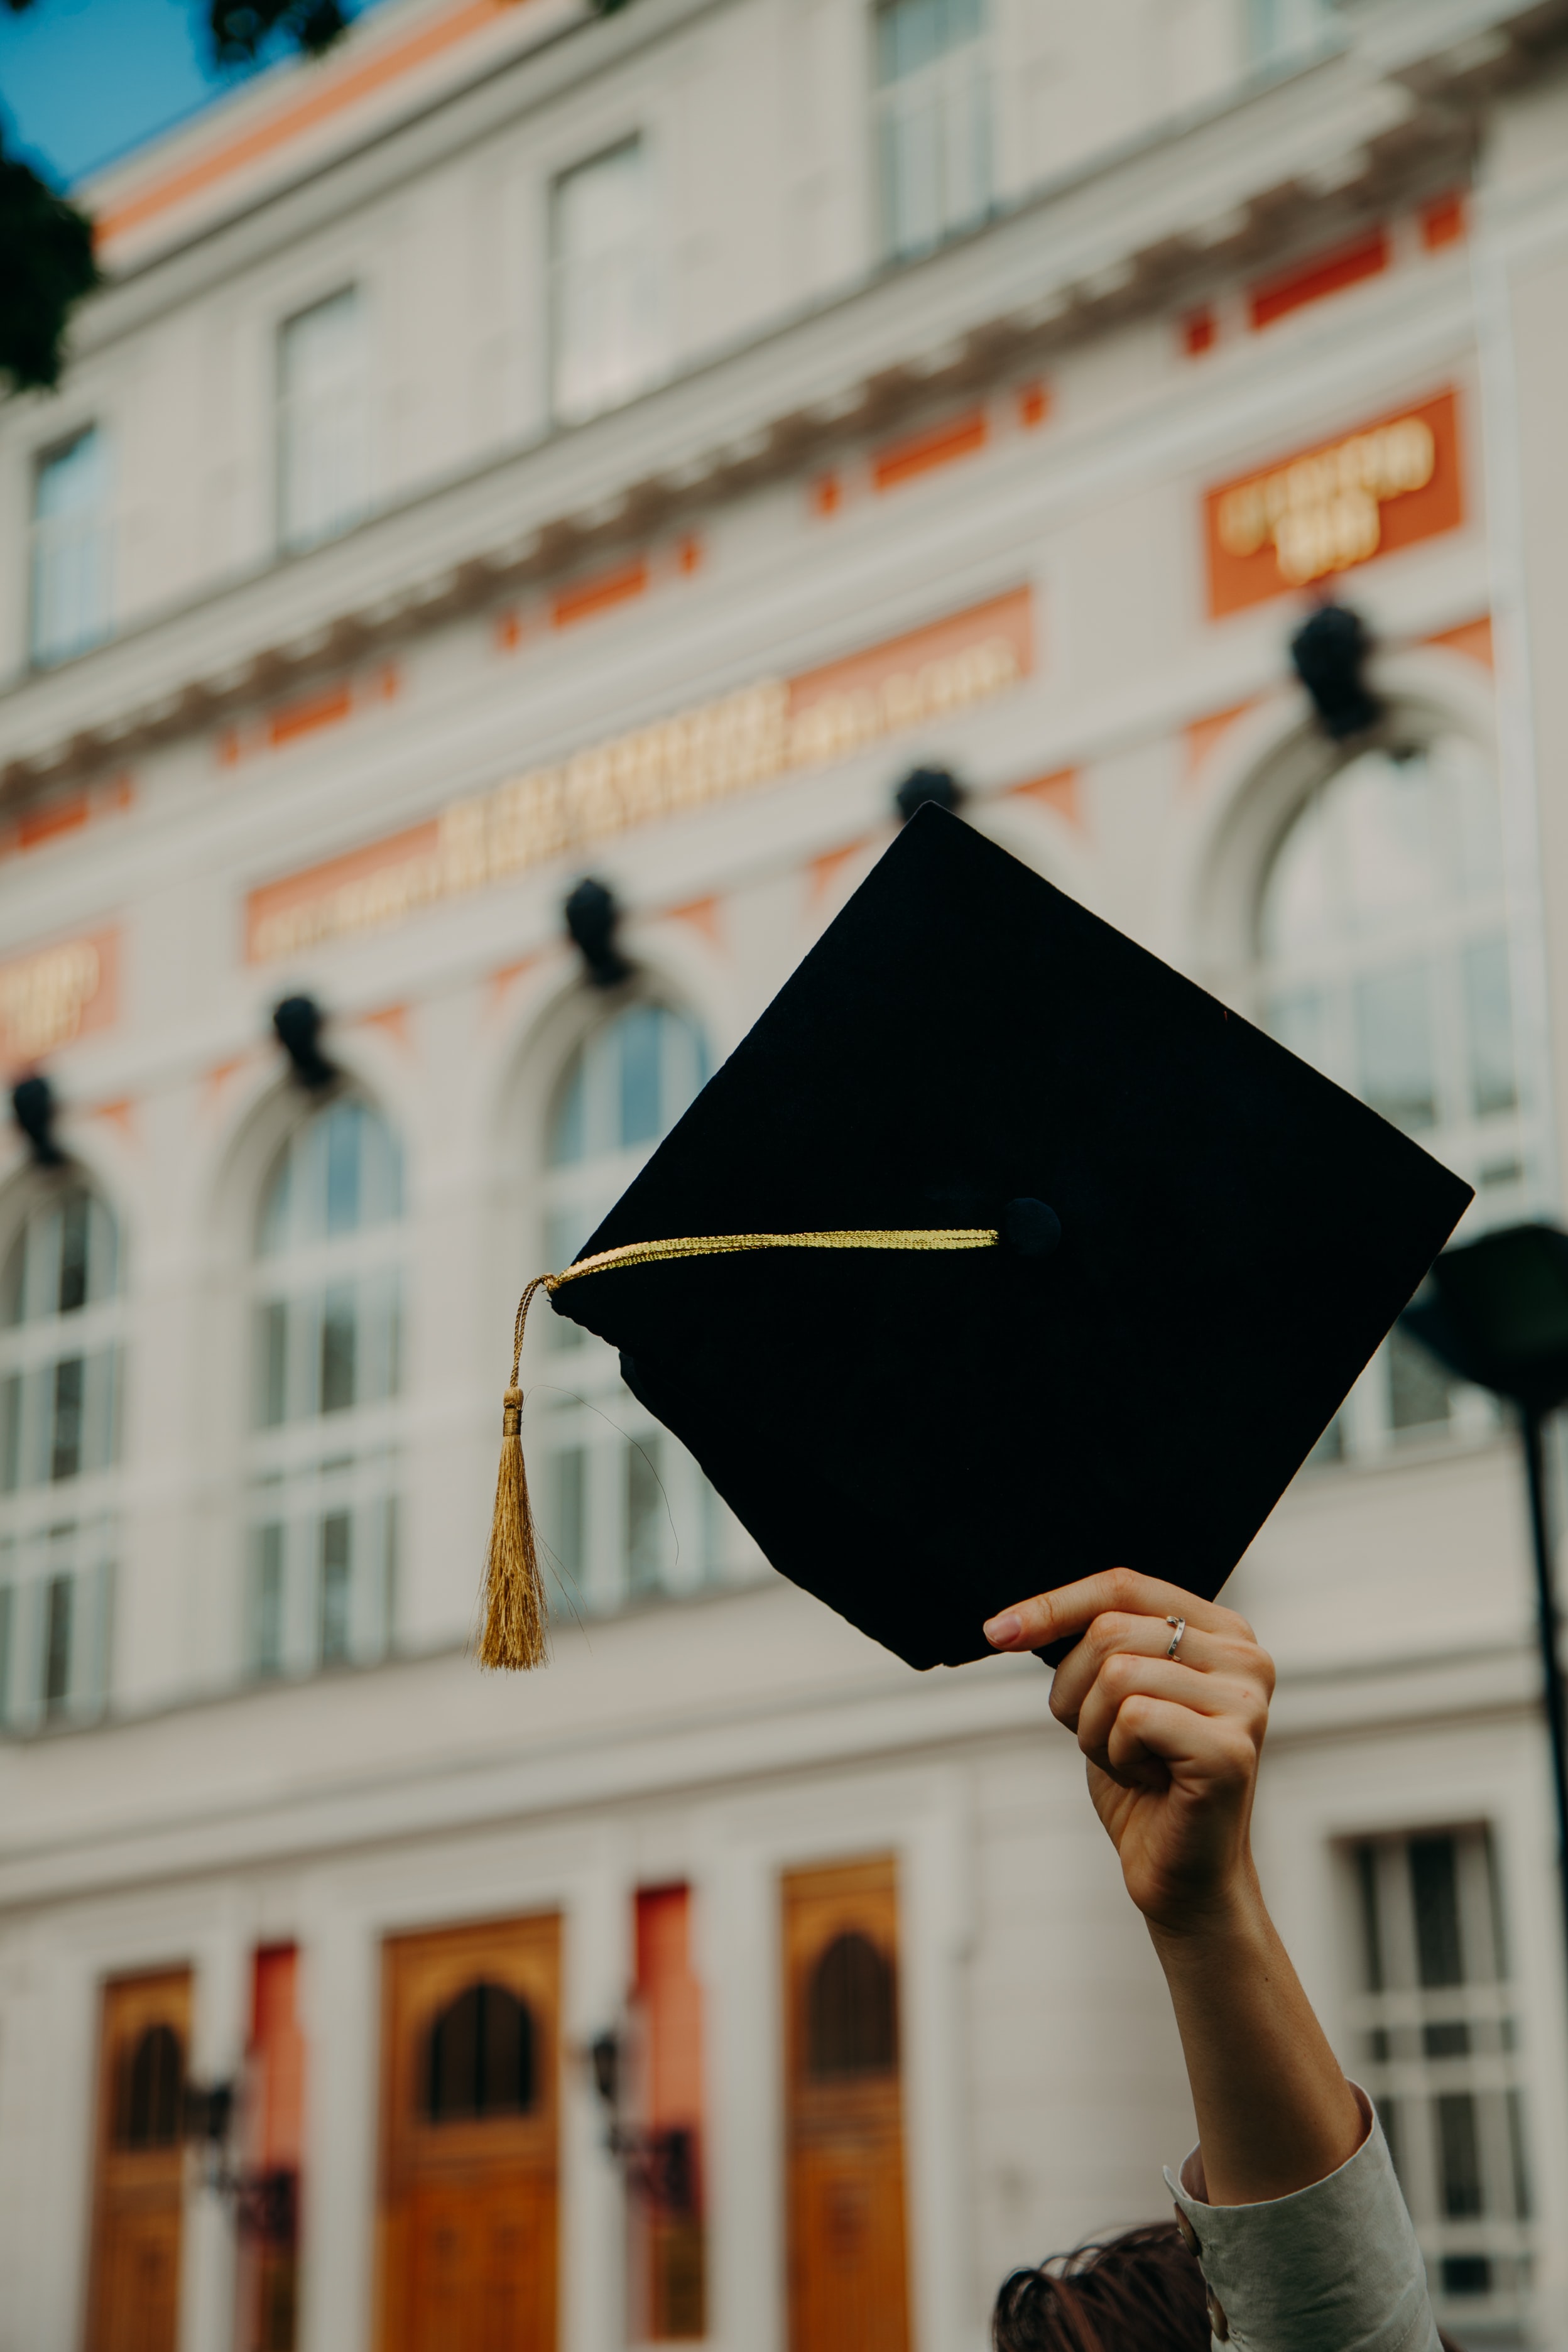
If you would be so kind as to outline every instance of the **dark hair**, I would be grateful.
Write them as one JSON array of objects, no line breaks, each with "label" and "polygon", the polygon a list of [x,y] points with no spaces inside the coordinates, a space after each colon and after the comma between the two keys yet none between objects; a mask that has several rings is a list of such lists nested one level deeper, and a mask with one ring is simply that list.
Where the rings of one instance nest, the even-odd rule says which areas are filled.
[{"label": "dark hair", "polygon": [[1012,2274],[998,2292],[991,2331],[995,2352],[1210,2352],[1210,2328],[1203,2274],[1173,2222],[1144,2225]]},{"label": "dark hair", "polygon": [[[996,2352],[1210,2352],[1211,2336],[1205,2282],[1199,2267],[1173,2222],[1142,2225],[1010,2275],[998,2294],[992,2318],[992,2340]],[[1450,2336],[1438,2330],[1444,2352],[1462,2352]]]}]

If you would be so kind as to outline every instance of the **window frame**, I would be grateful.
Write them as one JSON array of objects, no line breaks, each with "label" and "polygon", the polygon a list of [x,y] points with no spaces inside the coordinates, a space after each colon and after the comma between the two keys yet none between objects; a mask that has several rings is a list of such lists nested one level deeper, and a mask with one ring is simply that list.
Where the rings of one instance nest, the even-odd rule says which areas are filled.
[{"label": "window frame", "polygon": [[[630,404],[667,378],[670,365],[669,288],[667,257],[659,229],[665,217],[659,142],[650,123],[641,120],[575,160],[559,165],[549,173],[544,194],[544,220],[547,340],[545,373],[546,414],[552,429],[572,429]],[[563,365],[567,351],[563,298],[568,272],[562,245],[563,198],[569,184],[633,152],[640,158],[643,179],[642,195],[647,238],[642,255],[649,328],[644,363],[605,395],[584,405],[563,396]]]},{"label": "window frame", "polygon": [[[112,640],[115,634],[117,503],[113,436],[99,415],[92,414],[34,450],[28,462],[27,500],[26,623],[27,667],[34,671],[50,671]],[[102,447],[105,472],[101,508],[89,528],[98,545],[101,573],[97,614],[68,637],[45,641],[41,629],[42,583],[47,558],[44,551],[55,520],[41,513],[42,492],[47,476],[90,440]]]},{"label": "window frame", "polygon": [[[998,201],[996,159],[998,125],[995,103],[996,0],[974,0],[981,19],[979,30],[905,75],[882,78],[879,61],[884,23],[910,0],[870,0],[867,26],[874,219],[879,259],[892,266],[917,259],[982,226],[995,212]],[[923,94],[937,110],[939,140],[944,156],[950,144],[952,110],[965,101],[976,109],[979,196],[969,209],[948,200],[945,172],[932,208],[936,225],[931,235],[903,235],[893,216],[889,155],[889,122],[911,110]],[[966,72],[973,84],[964,100],[957,86]]]},{"label": "window frame", "polygon": [[[273,539],[278,554],[285,558],[303,556],[342,537],[371,518],[375,509],[373,374],[373,304],[366,277],[357,270],[323,291],[293,305],[274,318],[269,339],[271,378],[270,415],[273,476]],[[290,393],[288,381],[289,337],[306,321],[342,302],[353,304],[359,341],[356,396],[359,408],[360,478],[357,492],[322,521],[298,527],[290,520],[290,421],[305,405]]]},{"label": "window frame", "polygon": [[[1391,698],[1376,733],[1344,751],[1299,729],[1250,770],[1250,785],[1228,812],[1196,914],[1212,935],[1230,930],[1237,960],[1232,971],[1206,977],[1270,1034],[1269,1001],[1290,967],[1270,963],[1263,940],[1263,908],[1280,857],[1310,805],[1366,755],[1429,757],[1450,740],[1478,762],[1499,794],[1499,834],[1502,821],[1495,749],[1457,711],[1430,699]],[[1311,1469],[1408,1461],[1415,1453],[1494,1442],[1502,1423],[1499,1407],[1485,1391],[1438,1374],[1449,1400],[1447,1418],[1398,1422],[1394,1381],[1428,1378],[1429,1369],[1415,1342],[1395,1331],[1380,1346],[1308,1461]],[[1539,1109],[1516,1003],[1512,1019],[1516,1100],[1494,1123],[1495,1133],[1516,1152],[1523,1172],[1516,1184],[1488,1196],[1483,1186],[1462,1223],[1467,1234],[1531,1213],[1540,1185]],[[1412,925],[1420,953],[1458,964],[1477,917],[1452,897]],[[1442,1117],[1418,1139],[1441,1158],[1458,1136],[1467,1150],[1484,1122],[1474,1113],[1455,1121]],[[1451,1076],[1463,1054],[1460,1022],[1434,1035],[1435,1066]],[[1494,892],[1496,933],[1507,945],[1510,984],[1518,956],[1505,881]],[[1243,911],[1240,929],[1223,919],[1225,898]],[[1341,1086],[1352,1083],[1342,1068],[1328,1071]]]},{"label": "window frame", "polygon": [[[106,1192],[88,1171],[72,1163],[61,1171],[26,1176],[14,1193],[0,1250],[0,1274],[6,1273],[33,1232],[73,1199],[87,1203],[85,1297],[74,1307],[23,1313],[0,1328],[0,1738],[94,1722],[110,1705],[113,1612],[118,1555],[128,1317],[125,1230]],[[63,1472],[58,1468],[62,1367],[84,1367],[64,1412],[74,1419],[78,1462]],[[110,1252],[107,1284],[94,1286],[91,1267],[96,1248]],[[38,1476],[26,1476],[23,1450],[32,1437]],[[98,1442],[85,1465],[79,1453],[95,1423]]]},{"label": "window frame", "polygon": [[[244,1287],[242,1501],[239,1538],[239,1671],[247,1683],[289,1680],[380,1662],[395,1649],[404,1520],[403,1474],[407,1423],[405,1312],[411,1251],[404,1148],[397,1126],[368,1089],[346,1084],[327,1099],[303,1103],[272,1140],[251,1200]],[[347,1108],[375,1122],[384,1140],[395,1205],[385,1215],[337,1231],[288,1235],[280,1246],[268,1247],[266,1229],[276,1191],[321,1123]],[[324,1305],[333,1292],[353,1288],[354,1372],[368,1293],[374,1330],[378,1284],[388,1329],[380,1381],[371,1392],[331,1406],[321,1399],[320,1371],[326,1339]],[[268,1410],[268,1339],[280,1307],[285,1346],[283,1394],[276,1415]]]}]

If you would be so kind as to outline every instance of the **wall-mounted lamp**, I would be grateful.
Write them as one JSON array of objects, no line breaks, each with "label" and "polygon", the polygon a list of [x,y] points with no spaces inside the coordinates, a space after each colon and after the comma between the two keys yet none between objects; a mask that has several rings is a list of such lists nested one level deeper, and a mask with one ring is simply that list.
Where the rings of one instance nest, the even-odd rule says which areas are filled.
[{"label": "wall-mounted lamp", "polygon": [[616,944],[620,910],[614,894],[608,886],[589,876],[578,883],[564,902],[563,914],[567,931],[582,955],[590,984],[605,989],[618,985],[630,976],[631,967]]},{"label": "wall-mounted lamp", "polygon": [[952,813],[957,813],[965,797],[963,788],[948,770],[922,766],[911,771],[898,786],[894,794],[894,803],[900,823],[907,824],[921,805],[931,803]]},{"label": "wall-mounted lamp", "polygon": [[620,2038],[614,2029],[605,2029],[590,2043],[587,2053],[595,2090],[606,2111],[605,2147],[621,2166],[628,2190],[644,2197],[653,2209],[670,2214],[689,2214],[695,2209],[697,2195],[697,2172],[693,2131],[682,2126],[650,2131],[624,2125],[620,2114],[622,2057]]},{"label": "wall-mounted lamp", "polygon": [[1324,732],[1336,743],[1365,732],[1378,722],[1382,708],[1365,683],[1363,673],[1371,650],[1371,639],[1360,615],[1349,608],[1331,604],[1320,607],[1296,632],[1290,642],[1291,659]]},{"label": "wall-mounted lamp", "polygon": [[183,2091],[182,2137],[202,2153],[204,2185],[229,2203],[238,2233],[269,2244],[292,2245],[297,2233],[299,2203],[297,2171],[284,2167],[255,2171],[235,2167],[229,2159],[229,2144],[237,2112],[236,2084],[228,2080],[205,2085],[187,2081]]},{"label": "wall-mounted lamp", "polygon": [[43,1168],[57,1168],[66,1164],[66,1156],[53,1138],[52,1127],[58,1108],[49,1079],[41,1074],[35,1074],[19,1080],[12,1089],[12,1107],[15,1122],[28,1142],[34,1165]]},{"label": "wall-mounted lamp", "polygon": [[286,998],[275,1007],[272,1018],[275,1035],[288,1055],[294,1081],[309,1091],[319,1092],[333,1083],[339,1073],[321,1050],[320,1040],[324,1016],[315,999],[304,994]]}]

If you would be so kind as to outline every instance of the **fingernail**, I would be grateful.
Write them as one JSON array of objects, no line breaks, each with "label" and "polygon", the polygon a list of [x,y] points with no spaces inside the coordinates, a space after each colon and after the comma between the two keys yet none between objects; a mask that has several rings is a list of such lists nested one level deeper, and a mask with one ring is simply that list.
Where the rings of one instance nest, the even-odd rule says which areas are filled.
[{"label": "fingernail", "polygon": [[1022,1636],[1024,1629],[1021,1618],[1016,1612],[1005,1612],[984,1622],[983,1632],[993,1647],[1003,1648],[1016,1642]]}]

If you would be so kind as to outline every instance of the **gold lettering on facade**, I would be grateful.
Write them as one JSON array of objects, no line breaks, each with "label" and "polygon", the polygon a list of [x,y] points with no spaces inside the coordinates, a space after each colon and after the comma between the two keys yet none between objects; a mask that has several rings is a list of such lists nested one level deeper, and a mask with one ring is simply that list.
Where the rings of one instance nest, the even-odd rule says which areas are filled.
[{"label": "gold lettering on facade", "polygon": [[33,1059],[71,1041],[79,1033],[84,1011],[97,992],[102,971],[98,948],[91,940],[80,940],[42,950],[0,970],[0,1032],[10,1053],[22,1059]]},{"label": "gold lettering on facade", "polygon": [[1426,487],[1436,466],[1434,434],[1424,418],[1412,416],[1349,437],[1334,446],[1235,487],[1220,501],[1217,520],[1219,541],[1227,553],[1247,558],[1272,543],[1282,577],[1299,585],[1371,557],[1380,545],[1382,501]]},{"label": "gold lettering on facade", "polygon": [[436,824],[436,845],[319,888],[268,908],[265,891],[251,930],[250,955],[262,961],[294,954],[321,941],[392,924],[428,902],[463,894],[646,823],[734,796],[789,772],[844,758],[882,737],[995,694],[1022,676],[1024,664],[1014,639],[1000,634],[850,690],[829,692],[793,712],[788,682],[773,678],[577,752],[563,763],[531,770],[484,793],[447,805]]}]

